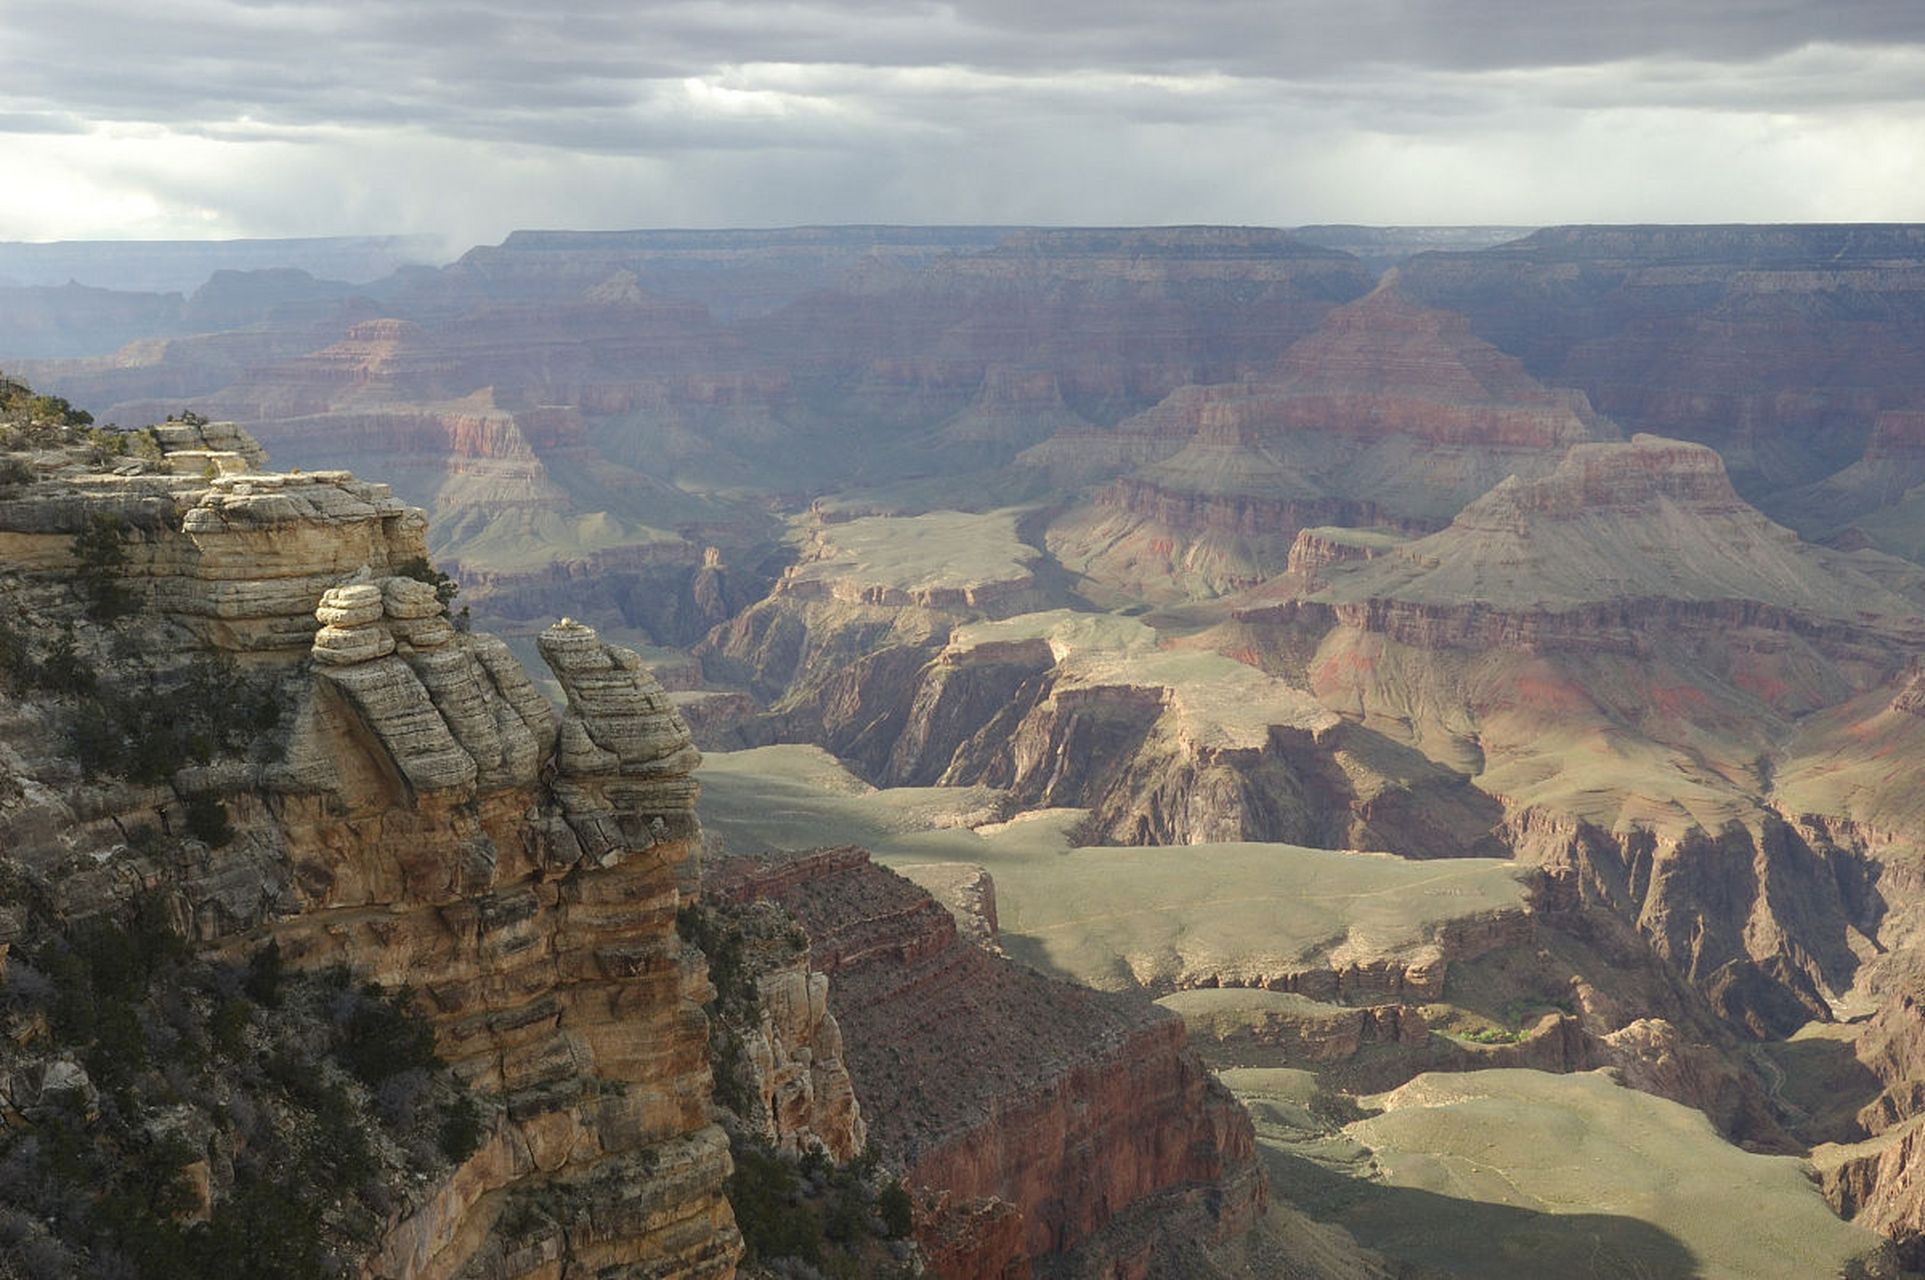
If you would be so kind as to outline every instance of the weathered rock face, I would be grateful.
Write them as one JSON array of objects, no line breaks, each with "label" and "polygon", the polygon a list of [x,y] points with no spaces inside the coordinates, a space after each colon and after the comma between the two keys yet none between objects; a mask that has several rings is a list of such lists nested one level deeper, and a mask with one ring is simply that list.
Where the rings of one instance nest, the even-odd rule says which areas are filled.
[{"label": "weathered rock face", "polygon": [[868,1132],[845,1061],[841,1029],[828,1007],[829,977],[810,965],[805,932],[772,901],[704,905],[693,913],[690,935],[710,955],[717,994],[711,1005],[711,1055],[717,1079],[716,1100],[754,1140],[792,1158],[821,1152],[844,1162],[862,1153]]},{"label": "weathered rock face", "polygon": [[[681,946],[673,925],[683,892],[693,896],[693,752],[673,710],[631,653],[605,648],[586,627],[561,624],[542,634],[541,648],[569,701],[559,724],[499,641],[444,635],[430,588],[389,578],[374,602],[368,586],[331,590],[319,612],[339,616],[315,638],[319,655],[329,631],[395,633],[393,653],[317,664],[323,686],[296,728],[280,822],[304,897],[299,914],[275,930],[295,960],[341,959],[382,981],[415,983],[436,1016],[447,1057],[479,1088],[502,1092],[507,1122],[427,1210],[397,1225],[375,1264],[375,1274],[449,1274],[494,1256],[490,1274],[521,1274],[519,1243],[489,1236],[486,1225],[509,1195],[544,1182],[577,1188],[582,1202],[546,1249],[564,1268],[651,1267],[681,1274],[731,1274],[736,1247],[719,1184],[728,1169],[727,1139],[709,1121],[701,959]],[[344,760],[374,774],[322,785],[300,765]],[[373,837],[388,856],[371,861],[360,842]],[[378,601],[382,620],[351,620]],[[549,802],[534,790],[547,767]],[[377,743],[377,753],[351,751],[356,741]]]},{"label": "weathered rock face", "polygon": [[838,286],[854,269],[886,263],[910,270],[939,256],[990,248],[1009,233],[1005,227],[876,227],[805,227],[759,230],[515,231],[497,246],[477,246],[440,272],[420,274],[409,287],[425,301],[445,307],[478,295],[532,301],[569,301],[613,278],[628,277],[648,292],[700,302],[724,322],[765,315],[814,292]]},{"label": "weathered rock face", "polygon": [[[453,634],[426,584],[394,579],[332,590],[321,602],[314,699],[302,712],[270,804],[295,873],[297,914],[274,928],[289,955],[304,964],[340,960],[382,982],[412,982],[435,1015],[444,1054],[473,1085],[503,1096],[506,1120],[482,1149],[423,1210],[395,1225],[371,1267],[374,1275],[452,1275],[471,1264],[501,1275],[523,1274],[524,1253],[486,1228],[507,1198],[543,1182],[577,1188],[581,1207],[541,1251],[564,1268],[650,1267],[681,1275],[729,1275],[737,1248],[719,1185],[728,1168],[726,1139],[709,1121],[701,959],[675,936],[675,910],[694,889],[693,752],[673,710],[630,652],[604,647],[588,629],[564,623],[542,635],[542,652],[569,699],[560,724],[499,641]],[[545,802],[536,788],[543,770],[551,770]]]},{"label": "weathered rock face", "polygon": [[1879,410],[1918,407],[1925,386],[1918,354],[1925,349],[1925,247],[1915,226],[1728,226],[1724,227],[1573,227],[1549,229],[1479,253],[1422,253],[1401,267],[1402,287],[1428,304],[1466,313],[1479,336],[1521,359],[1534,375],[1556,384],[1581,388],[1597,408],[1630,429],[1701,441],[1719,449],[1746,493],[1811,483],[1855,460]]},{"label": "weathered rock face", "polygon": [[800,962],[756,976],[763,1017],[747,1050],[754,1069],[754,1088],[767,1117],[768,1135],[778,1150],[798,1154],[818,1146],[840,1161],[860,1154],[867,1131],[844,1061],[844,1048],[839,1026],[828,1008],[829,981],[826,975]]},{"label": "weathered rock face", "polygon": [[1735,494],[1716,454],[1704,446],[1641,437],[1624,444],[1577,444],[1548,476],[1508,480],[1471,505],[1444,531],[1363,556],[1323,556],[1293,580],[1308,602],[1245,609],[1246,624],[1320,635],[1306,674],[1323,704],[1469,771],[1511,814],[1511,845],[1521,856],[1570,873],[1590,898],[1618,910],[1731,1020],[1756,1035],[1784,1035],[1852,987],[1882,913],[1861,841],[1833,836],[1801,815],[1847,811],[1866,821],[1883,806],[1877,768],[1838,764],[1845,743],[1888,739],[1908,717],[1883,707],[1803,719],[1860,695],[1898,701],[1888,683],[1904,671],[1921,632],[1916,571],[1889,558],[1812,546],[1764,518]]},{"label": "weathered rock face", "polygon": [[1855,559],[1802,542],[1737,497],[1716,454],[1706,447],[1641,436],[1628,443],[1578,446],[1553,473],[1534,480],[1509,479],[1471,505],[1444,531],[1405,545],[1342,580],[1321,596],[1347,624],[1427,648],[1582,648],[1639,652],[1660,634],[1751,627],[1805,637],[1852,660],[1914,642],[1921,628],[1917,574],[1879,559]]},{"label": "weathered rock face", "polygon": [[0,325],[0,351],[6,352],[8,369],[16,369],[21,358],[99,355],[134,340],[177,329],[184,302],[179,294],[134,292],[87,287],[70,280],[64,287],[0,287],[0,306],[7,318]]},{"label": "weathered rock face", "polygon": [[1317,330],[1287,350],[1273,374],[1231,385],[1183,387],[1154,409],[1119,425],[1112,443],[1073,431],[1024,455],[1031,465],[1101,476],[1104,463],[1148,461],[1103,490],[1094,509],[1072,514],[1052,530],[1051,547],[1075,568],[1137,589],[1173,575],[1213,592],[1245,588],[1282,569],[1294,534],[1308,526],[1373,524],[1409,530],[1433,529],[1508,474],[1543,474],[1574,443],[1610,435],[1581,397],[1540,387],[1509,357],[1471,336],[1463,317],[1421,307],[1388,286],[1327,315]]},{"label": "weathered rock face", "polygon": [[1900,1242],[1899,1260],[1912,1267],[1920,1260],[1919,1238],[1925,1235],[1925,1189],[1919,1186],[1920,1171],[1925,1169],[1925,1149],[1921,1149],[1921,1136],[1925,1134],[1925,1118],[1915,1118],[1893,1130],[1859,1143],[1821,1148],[1812,1155],[1827,1200],[1839,1215]]},{"label": "weathered rock face", "polygon": [[[112,847],[123,816],[177,808],[176,793],[220,797],[234,817],[235,836],[197,862],[154,875],[207,947],[238,949],[271,936],[297,965],[344,964],[370,981],[414,988],[443,1055],[465,1082],[500,1105],[477,1153],[394,1211],[362,1263],[368,1277],[628,1275],[729,1276],[741,1247],[721,1187],[729,1168],[726,1138],[710,1121],[703,960],[675,932],[676,908],[696,891],[695,751],[671,704],[631,652],[604,647],[591,630],[566,622],[543,633],[540,647],[568,701],[560,719],[499,640],[456,632],[432,585],[386,572],[420,547],[420,515],[344,475],[284,476],[246,471],[250,442],[208,428],[187,444],[237,446],[211,455],[234,471],[180,490],[179,463],[210,456],[206,448],[169,452],[158,476],[40,482],[11,506],[20,600],[51,600],[33,575],[43,565],[49,582],[72,572],[72,515],[164,500],[179,517],[129,525],[128,580],[152,574],[154,607],[135,616],[159,643],[240,656],[275,679],[289,701],[280,753],[179,771],[169,787],[92,788],[59,771],[8,805],[9,854],[33,867]],[[566,1211],[512,1241],[497,1229],[505,1206],[540,1187],[567,1187]],[[109,895],[139,887],[108,878],[94,886]],[[8,761],[35,747],[9,742]]]},{"label": "weathered rock face", "polygon": [[[1925,1017],[1914,994],[1900,991],[1846,1040],[1836,1041],[1844,1067],[1834,1065],[1832,1075],[1838,1082],[1829,1114],[1813,1118],[1833,1122],[1831,1131],[1814,1134],[1834,1139],[1815,1148],[1812,1157],[1827,1198],[1841,1215],[1898,1241],[1901,1258],[1914,1267],[1925,1254],[1925,1150],[1919,1143],[1925,1120]],[[1875,1090],[1875,1094],[1850,1116],[1836,1114],[1839,1101],[1848,1107]]]},{"label": "weathered rock face", "polygon": [[941,512],[909,517],[872,516],[831,523],[812,515],[802,524],[806,542],[798,561],[785,571],[770,595],[716,628],[696,650],[709,674],[783,706],[836,704],[842,716],[888,719],[901,713],[889,706],[901,679],[890,674],[915,669],[962,622],[984,617],[1005,617],[1041,606],[1046,595],[1035,570],[1041,555],[1020,539],[1014,515]]},{"label": "weathered rock face", "polygon": [[1050,373],[1065,406],[1087,422],[1109,424],[1187,383],[1224,381],[1255,370],[1311,327],[1327,309],[1367,292],[1372,277],[1353,259],[1262,228],[1034,230],[1011,233],[991,250],[941,257],[914,274],[877,270],[852,278],[842,290],[802,300],[744,330],[758,348],[782,352],[789,367],[847,389],[838,410],[848,419],[936,425],[960,413],[965,423],[987,388],[987,406],[1006,399],[1007,380],[1021,370]]},{"label": "weathered rock face", "polygon": [[151,430],[166,457],[156,463],[128,463],[131,474],[87,474],[38,486],[0,502],[0,553],[12,567],[52,571],[72,567],[71,539],[98,516],[137,533],[127,552],[127,587],[210,646],[224,651],[297,657],[307,649],[315,630],[314,606],[324,590],[361,567],[384,573],[425,553],[423,515],[394,499],[387,486],[356,481],[349,472],[264,473],[253,470],[263,457],[258,445],[229,424],[164,424]]},{"label": "weathered rock face", "polygon": [[[820,739],[883,785],[985,785],[1002,788],[1018,807],[1090,809],[1092,831],[1110,844],[1179,844],[1251,839],[1342,848],[1394,848],[1410,856],[1494,855],[1503,848],[1493,834],[1499,808],[1457,776],[1331,714],[1301,690],[1216,654],[1161,651],[1154,632],[1138,622],[1054,611],[958,628],[934,659],[885,683],[882,670],[864,670],[860,701],[826,700],[821,708]],[[844,710],[894,704],[896,715],[873,717]]]},{"label": "weathered rock face", "polygon": [[1925,485],[1925,411],[1909,409],[1878,412],[1862,458],[1816,482],[1771,495],[1763,504],[1773,516],[1798,529],[1803,536],[1848,550],[1868,545],[1918,562],[1925,553],[1925,526],[1919,519],[1921,485]]},{"label": "weathered rock face", "polygon": [[[941,1275],[961,1276],[1023,1275],[1027,1263],[1060,1265],[1118,1215],[1147,1203],[1204,1205],[1215,1240],[1228,1240],[1251,1225],[1264,1197],[1253,1163],[1249,1121],[1185,1048],[1182,1023],[1134,999],[1091,992],[1021,969],[959,937],[952,917],[922,890],[874,864],[860,851],[844,848],[759,862],[732,859],[710,868],[708,893],[720,902],[768,899],[789,909],[810,933],[810,963],[830,975],[829,1006],[845,1031],[850,1072],[870,1120],[870,1140],[907,1169],[910,1181],[947,1194],[941,1213],[918,1228]],[[989,1208],[995,1201],[1014,1208],[1022,1226],[1012,1230],[1009,1211]]]},{"label": "weathered rock face", "polygon": [[712,636],[703,648],[711,675],[743,675],[775,708],[762,718],[718,720],[704,727],[709,744],[806,740],[826,747],[878,786],[993,786],[1014,806],[1090,809],[1090,833],[1108,843],[1171,845],[1254,839],[1339,848],[1394,849],[1417,857],[1501,855],[1500,808],[1459,774],[1331,713],[1302,689],[1212,652],[1162,650],[1155,631],[1131,619],[1052,610],[980,622],[954,611],[796,601],[785,587]]}]

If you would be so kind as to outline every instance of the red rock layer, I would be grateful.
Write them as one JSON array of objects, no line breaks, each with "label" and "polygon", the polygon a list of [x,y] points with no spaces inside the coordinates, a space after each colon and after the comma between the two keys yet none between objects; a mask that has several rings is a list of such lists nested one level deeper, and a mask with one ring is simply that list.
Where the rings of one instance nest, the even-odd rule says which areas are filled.
[{"label": "red rock layer", "polygon": [[1312,327],[1329,307],[1367,291],[1371,278],[1356,260],[1260,228],[1194,228],[1024,231],[1012,234],[991,250],[943,257],[915,273],[880,269],[852,278],[844,289],[813,296],[743,329],[752,343],[796,371],[856,377],[857,389],[844,408],[906,406],[907,398],[939,404],[944,391],[967,403],[993,366],[1051,370],[1066,404],[1092,421],[1111,422],[1188,383],[1221,381],[1258,368]]},{"label": "red rock layer", "polygon": [[1477,334],[1522,359],[1537,377],[1585,391],[1597,408],[1627,428],[1709,442],[1724,452],[1742,486],[1810,484],[1854,459],[1879,410],[1925,405],[1925,243],[1915,226],[1554,227],[1485,252],[1420,254],[1401,267],[1401,286],[1429,304],[1467,313]]},{"label": "red rock layer", "polygon": [[1471,335],[1462,317],[1420,306],[1388,286],[1327,314],[1316,330],[1289,348],[1273,372],[1234,383],[1184,387],[1103,439],[1069,431],[1023,454],[1023,461],[1061,477],[1095,479],[1137,465],[1098,494],[1094,506],[1060,519],[1052,530],[1051,549],[1079,571],[1133,593],[1152,591],[1157,576],[1178,580],[1193,594],[1243,590],[1284,569],[1291,540],[1303,528],[1321,525],[1374,525],[1410,532],[1434,531],[1507,475],[1546,473],[1570,445],[1609,434],[1580,395],[1544,388],[1526,376],[1517,361]]},{"label": "red rock layer", "polygon": [[1164,1200],[1206,1205],[1220,1241],[1250,1226],[1264,1199],[1248,1119],[1187,1049],[1181,1021],[1133,998],[1092,992],[1018,967],[958,937],[954,919],[919,887],[872,863],[860,850],[838,849],[762,862],[738,859],[711,868],[706,891],[726,902],[768,897],[794,913],[811,936],[811,964],[829,974],[831,1007],[845,1032],[850,1069],[876,1144],[918,1184],[945,1194],[959,1207],[1006,1201],[1022,1214],[1020,1238],[988,1214],[996,1229],[977,1245],[959,1246],[953,1217],[923,1228],[945,1276],[1021,1275],[1025,1261],[1069,1254],[1126,1209]]}]

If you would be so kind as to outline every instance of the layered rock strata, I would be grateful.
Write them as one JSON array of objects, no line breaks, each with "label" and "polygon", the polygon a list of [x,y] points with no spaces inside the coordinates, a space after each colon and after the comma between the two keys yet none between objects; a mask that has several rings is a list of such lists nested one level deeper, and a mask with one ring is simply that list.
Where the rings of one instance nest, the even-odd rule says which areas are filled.
[{"label": "layered rock strata", "polygon": [[[497,1275],[543,1274],[542,1268],[648,1268],[662,1274],[729,1275],[737,1249],[720,1183],[728,1171],[727,1140],[709,1120],[703,964],[675,934],[676,909],[695,889],[694,754],[677,717],[632,653],[606,647],[587,628],[565,623],[543,634],[541,649],[568,700],[559,722],[499,640],[454,634],[425,583],[393,578],[329,590],[317,611],[314,694],[301,708],[284,765],[263,782],[296,887],[291,916],[272,930],[296,963],[342,962],[382,983],[412,983],[435,1018],[443,1054],[472,1086],[502,1097],[503,1119],[477,1155],[415,1213],[393,1225],[370,1266],[377,1276],[453,1275],[472,1265]],[[534,1250],[489,1231],[506,1202],[542,1184],[572,1188],[572,1213],[555,1222]]]},{"label": "layered rock strata", "polygon": [[1925,247],[1917,227],[1897,225],[1779,225],[1775,226],[1554,227],[1485,251],[1420,253],[1401,266],[1401,288],[1428,304],[1466,313],[1477,335],[1518,357],[1536,377],[1584,391],[1594,405],[1629,429],[1700,441],[1718,449],[1747,494],[1811,484],[1859,457],[1878,413],[1924,405],[1919,353],[1925,346]]},{"label": "layered rock strata", "polygon": [[[721,903],[765,899],[789,909],[810,933],[810,963],[830,975],[829,1003],[847,1037],[849,1069],[871,1122],[870,1139],[919,1186],[932,1189],[941,1208],[918,1229],[942,1275],[1016,1275],[1072,1256],[1116,1216],[1141,1205],[1204,1205],[1214,1239],[1226,1242],[1251,1225],[1264,1200],[1252,1160],[1249,1122],[1185,1048],[1182,1024],[1134,998],[1103,995],[1022,970],[958,936],[953,918],[926,893],[850,848],[759,860],[731,859],[710,868],[708,893]],[[1111,1265],[1136,1275],[1149,1258],[1117,1258]]]},{"label": "layered rock strata", "polygon": [[1214,653],[1162,649],[1155,631],[1135,620],[1056,611],[959,626],[927,661],[872,662],[825,680],[817,697],[790,710],[790,719],[883,786],[997,786],[1021,807],[1088,808],[1094,835],[1118,844],[1193,844],[1217,841],[1274,841],[1338,848],[1390,848],[1411,856],[1495,855],[1499,808],[1463,778],[1332,714],[1302,689]]},{"label": "layered rock strata", "polygon": [[1028,452],[1023,461],[1058,473],[1069,467],[1091,476],[1136,464],[1102,491],[1093,506],[1070,513],[1051,528],[1050,547],[1070,566],[1128,592],[1166,592],[1171,582],[1205,594],[1246,588],[1283,569],[1296,532],[1315,525],[1378,525],[1412,532],[1431,531],[1508,474],[1544,474],[1571,444],[1612,435],[1580,396],[1541,387],[1516,362],[1471,335],[1463,318],[1416,305],[1389,285],[1326,316],[1317,330],[1287,350],[1273,374],[1235,384],[1185,387],[1151,410],[1119,425],[1110,441],[1074,431]]},{"label": "layered rock strata", "polygon": [[[1881,914],[1863,851],[1803,818],[1836,807],[1806,786],[1795,810],[1775,803],[1778,773],[1803,778],[1809,771],[1783,754],[1799,721],[1894,679],[1924,636],[1917,571],[1885,557],[1806,545],[1741,501],[1716,454],[1702,446],[1641,436],[1625,444],[1578,444],[1549,476],[1506,480],[1437,534],[1397,545],[1368,560],[1323,560],[1308,599],[1246,609],[1246,623],[1306,629],[1320,636],[1306,672],[1321,702],[1470,771],[1511,813],[1512,847],[1541,864],[1567,871],[1590,895],[1622,912],[1730,1017],[1756,1034],[1781,1034],[1816,1016],[1852,985]],[[1814,720],[1813,749],[1825,739]]]},{"label": "layered rock strata", "polygon": [[[382,986],[413,988],[443,1058],[490,1105],[478,1151],[395,1206],[361,1263],[368,1277],[629,1275],[730,1276],[741,1248],[721,1186],[730,1168],[726,1138],[709,1119],[705,961],[676,935],[677,908],[696,893],[695,753],[678,715],[635,656],[568,622],[547,630],[539,646],[567,701],[559,718],[500,640],[456,631],[433,587],[389,571],[421,551],[421,516],[345,475],[276,475],[245,469],[258,452],[235,432],[183,427],[219,450],[174,448],[151,473],[39,480],[9,507],[10,601],[44,624],[80,612],[54,588],[74,572],[74,531],[97,513],[122,513],[123,579],[137,595],[119,660],[100,637],[98,656],[167,680],[171,662],[192,654],[240,657],[285,700],[276,742],[243,758],[184,768],[160,787],[92,784],[19,733],[34,720],[10,714],[5,761],[36,779],[7,793],[7,852],[32,875],[51,874],[60,910],[85,915],[143,888],[166,895],[202,947],[244,952],[271,938],[299,966],[340,965]],[[123,834],[159,817],[179,830],[184,797],[223,802],[234,831],[215,848],[189,840],[183,861],[130,876]],[[504,1210],[545,1187],[554,1210],[503,1233]],[[228,474],[190,480],[180,474],[209,451],[236,459]]]},{"label": "layered rock strata", "polygon": [[775,903],[760,901],[702,908],[697,937],[714,957],[718,997],[711,1005],[711,1048],[718,1079],[717,1098],[754,1137],[785,1156],[798,1157],[819,1153],[847,1162],[863,1152],[868,1130],[848,1072],[840,1025],[828,1008],[829,976],[810,966],[805,932]]}]

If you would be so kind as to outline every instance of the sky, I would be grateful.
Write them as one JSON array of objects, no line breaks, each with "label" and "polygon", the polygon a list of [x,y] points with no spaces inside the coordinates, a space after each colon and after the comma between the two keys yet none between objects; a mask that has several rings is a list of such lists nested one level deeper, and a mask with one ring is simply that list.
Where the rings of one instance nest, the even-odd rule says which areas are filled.
[{"label": "sky", "polygon": [[430,232],[464,247],[525,227],[772,226],[808,223],[1369,224],[1925,220],[1925,2],[1894,0],[857,0],[0,0],[0,239],[178,238]]}]

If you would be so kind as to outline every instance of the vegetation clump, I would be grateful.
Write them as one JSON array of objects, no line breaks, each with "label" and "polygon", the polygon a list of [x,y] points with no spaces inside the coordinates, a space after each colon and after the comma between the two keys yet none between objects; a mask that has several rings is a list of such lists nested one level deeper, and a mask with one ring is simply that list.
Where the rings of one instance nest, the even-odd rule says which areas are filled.
[{"label": "vegetation clump", "polygon": [[786,1259],[801,1262],[833,1280],[912,1275],[907,1248],[890,1248],[890,1242],[908,1240],[913,1227],[913,1203],[900,1181],[883,1173],[873,1147],[851,1161],[838,1163],[818,1151],[795,1161],[738,1132],[730,1145],[735,1168],[725,1187],[752,1264]]},{"label": "vegetation clump", "polygon": [[110,622],[133,612],[137,605],[134,595],[124,584],[124,573],[128,558],[124,541],[126,530],[125,523],[109,513],[96,513],[73,541],[72,550],[77,562],[76,584],[87,604],[88,617],[97,622]]},{"label": "vegetation clump", "polygon": [[93,423],[92,415],[59,396],[37,394],[31,387],[15,378],[0,375],[0,450],[52,447],[76,442]]},{"label": "vegetation clump", "polygon": [[[166,781],[184,764],[206,764],[216,758],[243,754],[278,727],[282,715],[280,686],[271,676],[243,677],[222,657],[196,659],[165,680],[155,677],[140,681],[103,681],[92,674],[65,674],[57,662],[76,661],[51,650],[49,658],[36,664],[38,686],[48,688],[52,680],[68,686],[74,700],[64,719],[68,750],[88,777],[115,776],[146,784]],[[198,820],[191,812],[189,820],[219,831],[213,813],[204,810]]]},{"label": "vegetation clump", "polygon": [[[449,606],[461,589],[459,582],[421,557],[415,557],[395,565],[395,575],[410,578],[433,586],[438,600],[445,606]],[[466,605],[451,616],[458,631],[467,632],[471,625],[471,611]]]},{"label": "vegetation clump", "polygon": [[417,1175],[437,1175],[479,1147],[486,1113],[448,1074],[406,995],[356,984],[343,968],[310,975],[289,972],[272,943],[241,964],[196,957],[174,925],[167,901],[148,897],[122,915],[40,927],[36,939],[16,952],[0,994],[0,1063],[14,1080],[38,1079],[37,1093],[16,1093],[21,1115],[0,1138],[0,1274],[178,1279],[211,1275],[323,1278],[350,1274],[348,1259],[387,1221]]},{"label": "vegetation clump", "polygon": [[809,939],[794,918],[773,903],[759,902],[742,906],[690,905],[677,914],[681,939],[705,953],[714,996],[708,1005],[715,1101],[726,1110],[735,1167],[726,1189],[752,1263],[786,1262],[811,1269],[791,1273],[835,1278],[910,1275],[910,1249],[890,1243],[907,1240],[913,1228],[912,1204],[905,1188],[881,1168],[875,1147],[841,1164],[819,1150],[798,1159],[778,1152],[756,1133],[763,1102],[756,1094],[745,1039],[760,1032],[764,1010],[757,975],[806,956]]},{"label": "vegetation clump", "polygon": [[1491,1026],[1481,1026],[1469,1030],[1457,1033],[1462,1039],[1479,1044],[1488,1045],[1511,1044],[1516,1043],[1523,1038],[1523,1033],[1517,1029]]}]

